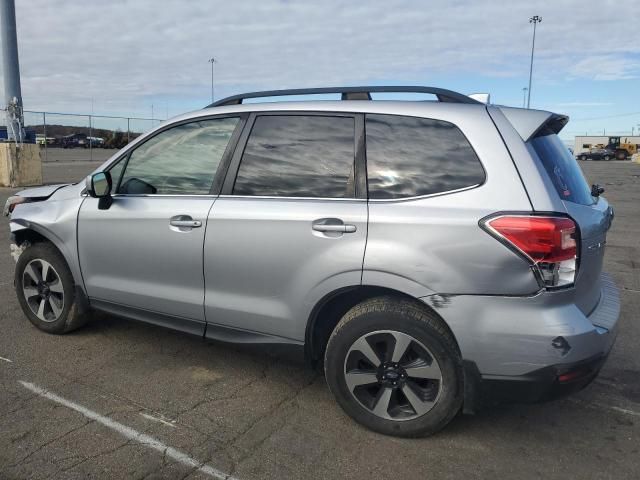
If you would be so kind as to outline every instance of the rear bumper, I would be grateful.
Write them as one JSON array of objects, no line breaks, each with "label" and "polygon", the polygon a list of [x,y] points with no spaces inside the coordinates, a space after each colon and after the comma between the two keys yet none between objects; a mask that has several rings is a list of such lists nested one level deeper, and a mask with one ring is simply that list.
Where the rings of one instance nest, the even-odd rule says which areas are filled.
[{"label": "rear bumper", "polygon": [[434,302],[423,299],[437,310],[449,325],[458,341],[465,365],[465,394],[466,406],[507,401],[535,402],[551,399],[585,387],[595,378],[615,342],[620,306],[618,289],[609,275],[602,273],[599,305],[587,316],[573,302],[573,291],[544,292],[532,297],[500,297],[454,296]]},{"label": "rear bumper", "polygon": [[507,403],[534,403],[548,401],[563,397],[583,389],[591,383],[597,376],[609,353],[572,364],[564,364],[546,367],[522,376],[514,377],[481,377],[477,383],[472,397],[465,399],[467,410],[474,410],[479,407]]}]

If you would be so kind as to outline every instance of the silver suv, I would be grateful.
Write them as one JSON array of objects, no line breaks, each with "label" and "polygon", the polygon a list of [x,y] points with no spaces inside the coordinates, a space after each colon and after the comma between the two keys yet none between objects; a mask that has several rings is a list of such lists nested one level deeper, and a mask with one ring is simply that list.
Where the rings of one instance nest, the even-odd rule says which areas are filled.
[{"label": "silver suv", "polygon": [[[8,200],[17,298],[27,318],[44,332],[66,333],[82,325],[94,309],[228,342],[303,345],[309,362],[323,368],[329,386],[340,406],[358,422],[380,433],[403,436],[427,435],[441,429],[461,410],[469,414],[489,402],[546,400],[583,387],[596,376],[615,339],[619,305],[618,289],[602,270],[604,247],[614,213],[597,185],[589,187],[573,157],[557,136],[569,118],[549,112],[487,105],[462,94],[430,87],[354,87],[252,93],[230,97],[201,110],[174,118],[128,145],[80,184],[41,187],[23,191]],[[342,101],[247,103],[246,98],[340,93]],[[390,91],[432,94],[437,101],[371,101],[371,94]]]}]

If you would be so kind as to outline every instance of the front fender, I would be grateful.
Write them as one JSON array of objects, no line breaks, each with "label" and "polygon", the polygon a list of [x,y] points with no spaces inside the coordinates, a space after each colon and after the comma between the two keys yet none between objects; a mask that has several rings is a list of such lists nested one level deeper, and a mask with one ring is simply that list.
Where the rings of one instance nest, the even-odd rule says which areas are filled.
[{"label": "front fender", "polygon": [[45,201],[21,204],[14,211],[9,224],[12,235],[18,237],[30,230],[47,239],[59,250],[65,259],[74,279],[75,284],[84,290],[84,284],[78,259],[77,240],[77,216],[78,210],[84,197],[74,197],[56,201],[49,200]]}]

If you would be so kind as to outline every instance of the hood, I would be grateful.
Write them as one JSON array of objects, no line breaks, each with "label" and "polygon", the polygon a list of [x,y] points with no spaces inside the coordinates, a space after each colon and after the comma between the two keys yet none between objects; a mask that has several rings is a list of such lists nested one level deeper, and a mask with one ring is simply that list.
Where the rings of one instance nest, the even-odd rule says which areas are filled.
[{"label": "hood", "polygon": [[49,197],[58,190],[70,184],[57,184],[55,185],[49,185],[31,188],[17,192],[15,195],[20,197],[45,199]]}]

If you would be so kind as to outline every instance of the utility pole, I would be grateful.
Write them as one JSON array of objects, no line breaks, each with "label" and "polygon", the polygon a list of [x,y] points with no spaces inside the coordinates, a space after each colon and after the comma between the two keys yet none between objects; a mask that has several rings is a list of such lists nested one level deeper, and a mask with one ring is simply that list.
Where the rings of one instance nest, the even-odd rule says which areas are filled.
[{"label": "utility pole", "polygon": [[4,79],[5,100],[3,106],[6,110],[8,139],[16,141],[22,142],[24,138],[23,121],[23,110],[20,81],[19,60],[18,54],[15,9],[15,5],[14,0],[0,0],[0,22],[1,38]]},{"label": "utility pole", "polygon": [[214,57],[213,57],[208,60],[208,62],[211,63],[211,103],[215,102],[214,101],[214,65],[216,61]]},{"label": "utility pole", "polygon": [[536,27],[537,23],[541,23],[542,19],[540,16],[536,15],[529,19],[529,23],[533,23],[533,38],[532,45],[530,66],[529,83],[528,89],[527,108],[528,110],[530,107],[530,99],[531,93],[532,75],[535,43]]},{"label": "utility pole", "polygon": [[524,87],[522,88],[523,92],[523,101],[522,108],[525,108],[526,102],[526,96],[528,89],[527,87]]}]

